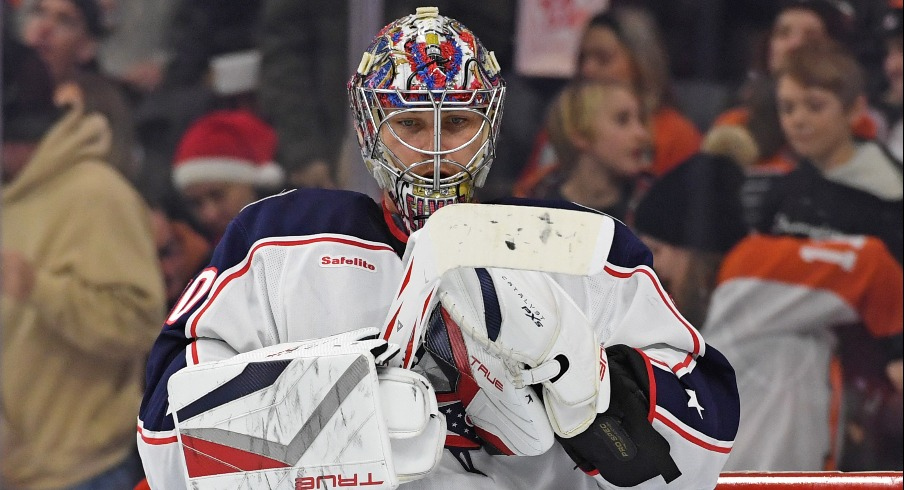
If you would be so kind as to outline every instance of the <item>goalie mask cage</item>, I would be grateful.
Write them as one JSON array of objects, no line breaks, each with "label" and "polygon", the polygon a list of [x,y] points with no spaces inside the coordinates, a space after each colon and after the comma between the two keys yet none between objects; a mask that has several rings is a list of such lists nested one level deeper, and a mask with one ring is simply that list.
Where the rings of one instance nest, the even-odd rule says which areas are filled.
[{"label": "goalie mask cage", "polygon": [[839,472],[726,472],[720,476],[716,490],[744,490],[755,489],[759,490],[800,489],[825,489],[876,490],[901,489],[904,484],[904,477],[901,472],[853,472],[849,473]]}]

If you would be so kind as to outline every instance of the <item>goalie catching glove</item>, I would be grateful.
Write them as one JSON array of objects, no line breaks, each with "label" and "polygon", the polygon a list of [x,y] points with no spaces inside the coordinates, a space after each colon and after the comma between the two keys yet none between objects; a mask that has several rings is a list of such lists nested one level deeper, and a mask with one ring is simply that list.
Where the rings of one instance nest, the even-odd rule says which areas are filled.
[{"label": "goalie catching glove", "polygon": [[[566,438],[575,436],[589,427],[599,411],[605,411],[609,403],[609,380],[605,365],[605,351],[599,346],[585,316],[551,276],[540,272],[503,269],[460,268],[446,273],[439,288],[441,322],[433,321],[426,335],[426,348],[439,358],[453,365],[480,389],[463,401],[468,416],[487,441],[505,454],[528,455],[541,454],[550,448],[556,435]],[[437,342],[435,328],[445,327],[448,341]],[[539,387],[544,402],[540,403],[532,385]],[[452,349],[442,348],[447,343]]]},{"label": "goalie catching glove", "polygon": [[604,350],[581,310],[548,273],[505,269],[460,268],[445,274],[439,289],[441,306],[428,327],[424,346],[436,358],[455,365],[463,378],[477,386],[477,390],[461,390],[462,380],[458,382],[466,412],[485,442],[506,454],[527,455],[542,454],[556,438],[582,470],[619,486],[634,486],[661,474],[667,483],[681,475],[670,455],[668,442],[649,424],[649,382],[645,362],[638,352],[621,344]]},{"label": "goalie catching glove", "polygon": [[378,339],[379,329],[362,329],[322,339],[277,345],[245,353],[226,360],[188,367],[173,375],[169,383],[170,401],[190,487],[200,489],[242,488],[288,489],[357,486],[389,489],[427,475],[438,465],[445,435],[445,420],[437,408],[435,393],[425,378],[407,369],[377,367],[399,352],[397,346]]}]

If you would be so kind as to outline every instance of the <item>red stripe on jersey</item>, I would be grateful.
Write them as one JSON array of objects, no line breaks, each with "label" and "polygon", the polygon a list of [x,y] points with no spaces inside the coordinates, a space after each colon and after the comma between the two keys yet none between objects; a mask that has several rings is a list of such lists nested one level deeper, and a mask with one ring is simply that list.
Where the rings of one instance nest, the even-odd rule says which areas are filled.
[{"label": "red stripe on jersey", "polygon": [[199,362],[197,346],[197,339],[196,339],[192,341],[191,346],[191,356],[192,364],[196,366]]},{"label": "red stripe on jersey", "polygon": [[182,438],[184,455],[188,472],[190,478],[249,471],[291,467],[286,463],[257,454],[231,447],[191,437],[183,434]]},{"label": "red stripe on jersey", "polygon": [[151,437],[150,435],[146,434],[141,425],[137,425],[137,431],[140,436],[144,442],[150,445],[163,445],[167,444],[176,443],[178,440],[177,436],[157,437]]},{"label": "red stripe on jersey", "polygon": [[687,330],[693,341],[693,351],[684,362],[677,366],[685,367],[690,364],[692,357],[699,354],[701,342],[696,331],[678,312],[668,298],[668,296],[662,289],[657,278],[649,269],[643,268],[639,268],[633,269],[629,272],[623,272],[617,271],[608,266],[603,269],[611,275],[618,278],[628,278],[637,273],[644,274],[650,279],[663,302],[672,313]]},{"label": "red stripe on jersey", "polygon": [[649,401],[648,420],[651,424],[655,416],[656,398],[656,383],[651,360],[642,350],[635,348],[634,350],[640,354],[644,361],[649,381]]},{"label": "red stripe on jersey", "polygon": [[705,449],[715,452],[726,454],[731,451],[731,447],[723,447],[708,443],[694,436],[673,422],[657,412],[653,417],[666,425],[685,439],[694,444]]},{"label": "red stripe on jersey", "polygon": [[[226,276],[206,301],[204,305],[194,318],[190,327],[190,335],[193,339],[197,337],[196,330],[198,321],[213,303],[216,298],[228,283],[248,272],[255,253],[263,247],[288,247],[306,245],[325,242],[337,243],[357,247],[368,250],[387,251],[395,253],[391,247],[385,244],[366,243],[345,238],[335,237],[318,237],[309,239],[293,240],[280,240],[266,241],[259,243],[252,248],[245,260],[245,264],[238,270]],[[194,362],[198,362],[196,354],[193,358]]]},{"label": "red stripe on jersey", "polygon": [[390,204],[384,194],[381,204],[382,205],[384,222],[386,223],[389,230],[396,239],[403,243],[407,243],[409,236],[406,232],[397,225],[392,213],[389,209]]},{"label": "red stripe on jersey", "polygon": [[680,377],[679,372],[683,369],[687,368],[694,360],[694,358],[691,354],[687,354],[682,362],[678,363],[673,366],[668,365],[667,363],[658,359],[650,358],[649,361],[654,364],[661,366],[663,368],[672,372]]}]

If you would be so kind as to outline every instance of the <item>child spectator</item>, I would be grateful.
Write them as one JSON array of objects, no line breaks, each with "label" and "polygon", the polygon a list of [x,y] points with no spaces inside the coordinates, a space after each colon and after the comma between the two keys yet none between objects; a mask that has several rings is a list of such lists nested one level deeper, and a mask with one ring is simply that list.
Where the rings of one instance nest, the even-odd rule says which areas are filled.
[{"label": "child spectator", "polygon": [[[784,64],[788,53],[805,43],[819,43],[834,40],[841,43],[849,37],[852,27],[852,20],[847,17],[828,0],[791,0],[783,3],[775,18],[766,44],[756,66],[751,70],[748,81],[742,88],[740,96],[742,104],[719,115],[714,122],[714,128],[725,125],[735,125],[745,127],[756,141],[760,156],[756,166],[776,172],[786,172],[794,167],[794,158],[787,153],[775,106],[774,83],[775,72]],[[875,128],[867,121],[857,121],[864,136],[873,136]]]},{"label": "child spectator", "polygon": [[781,126],[793,151],[801,159],[796,170],[781,179],[765,197],[763,218],[756,228],[767,232],[825,237],[834,234],[863,234],[878,236],[900,260],[902,251],[902,178],[901,163],[892,158],[880,144],[856,139],[851,124],[865,112],[866,102],[862,73],[856,61],[837,45],[805,45],[791,53],[785,66],[777,72],[777,95]]},{"label": "child spectator", "polygon": [[[758,228],[769,233],[811,237],[825,240],[847,235],[871,235],[882,239],[888,252],[894,255],[901,266],[904,229],[902,221],[902,195],[904,191],[901,163],[892,157],[883,146],[873,141],[861,141],[855,137],[851,124],[864,114],[867,106],[863,74],[856,60],[838,45],[804,45],[788,54],[786,64],[776,72],[778,108],[781,125],[789,145],[800,159],[797,169],[781,179],[766,196],[763,207],[765,218]],[[898,429],[897,442],[883,448],[865,443],[886,431],[877,428],[875,406],[900,398],[899,393],[876,395],[870,387],[886,383],[883,364],[877,362],[886,348],[863,335],[863,329],[844,329],[845,337],[839,352],[843,368],[848,428],[859,427],[844,434],[847,457],[859,454],[854,460],[839,461],[840,469],[878,469],[863,463],[888,454],[887,448],[900,447],[901,433]]]},{"label": "child spectator", "polygon": [[213,112],[195,122],[185,133],[177,148],[172,173],[173,183],[185,200],[191,213],[213,244],[217,243],[231,221],[244,206],[281,187],[284,179],[283,170],[273,161],[277,144],[277,137],[274,129],[248,110],[223,110]]},{"label": "child spectator", "polygon": [[[653,153],[651,172],[659,176],[699,150],[701,139],[700,131],[668,101],[669,79],[667,59],[653,21],[643,10],[624,8],[598,14],[589,21],[580,43],[577,79],[602,81],[613,80],[633,86],[639,95],[644,113],[648,114]],[[548,142],[546,133],[541,133],[537,139],[533,155],[514,187],[514,194],[521,196],[533,196],[535,186],[557,169],[558,159]]]},{"label": "child spectator", "polygon": [[195,275],[199,273],[208,262],[213,249],[212,244],[199,232],[199,227],[192,218],[178,193],[172,190],[158,201],[151,203],[151,221],[158,257],[163,275],[168,310],[172,309],[186,286]]},{"label": "child spectator", "polygon": [[649,165],[649,137],[639,99],[630,87],[617,82],[587,82],[573,82],[561,92],[551,106],[546,127],[552,144],[561,163],[560,181],[547,181],[550,188],[542,194],[547,198],[563,198],[604,212],[621,220],[628,218],[637,180]]},{"label": "child spectator", "polygon": [[[873,237],[837,235],[831,239],[758,234],[747,235],[739,195],[743,174],[731,161],[701,153],[656,181],[637,207],[635,228],[654,254],[654,269],[685,319],[701,322],[711,344],[722,350],[737,369],[741,399],[741,428],[726,467],[731,470],[810,471],[829,469],[840,445],[832,442],[842,385],[832,375],[837,344],[844,348],[841,328],[855,330],[859,335],[887,348],[881,355],[860,359],[859,364],[876,366],[893,396],[900,400],[901,383],[902,269],[882,243]],[[844,413],[840,423],[849,428],[854,421]],[[848,447],[846,453],[859,453],[861,448]]]}]

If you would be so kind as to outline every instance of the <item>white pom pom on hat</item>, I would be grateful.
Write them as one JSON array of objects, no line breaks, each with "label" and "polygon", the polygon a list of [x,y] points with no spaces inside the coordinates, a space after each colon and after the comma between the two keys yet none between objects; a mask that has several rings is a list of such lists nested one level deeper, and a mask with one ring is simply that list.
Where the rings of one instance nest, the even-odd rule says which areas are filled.
[{"label": "white pom pom on hat", "polygon": [[221,110],[207,114],[191,125],[184,134],[177,148],[173,164],[172,177],[174,185],[180,190],[193,183],[227,182],[244,183],[266,188],[282,186],[284,179],[284,171],[274,160],[277,144],[277,136],[275,130],[253,113],[245,110]]}]

